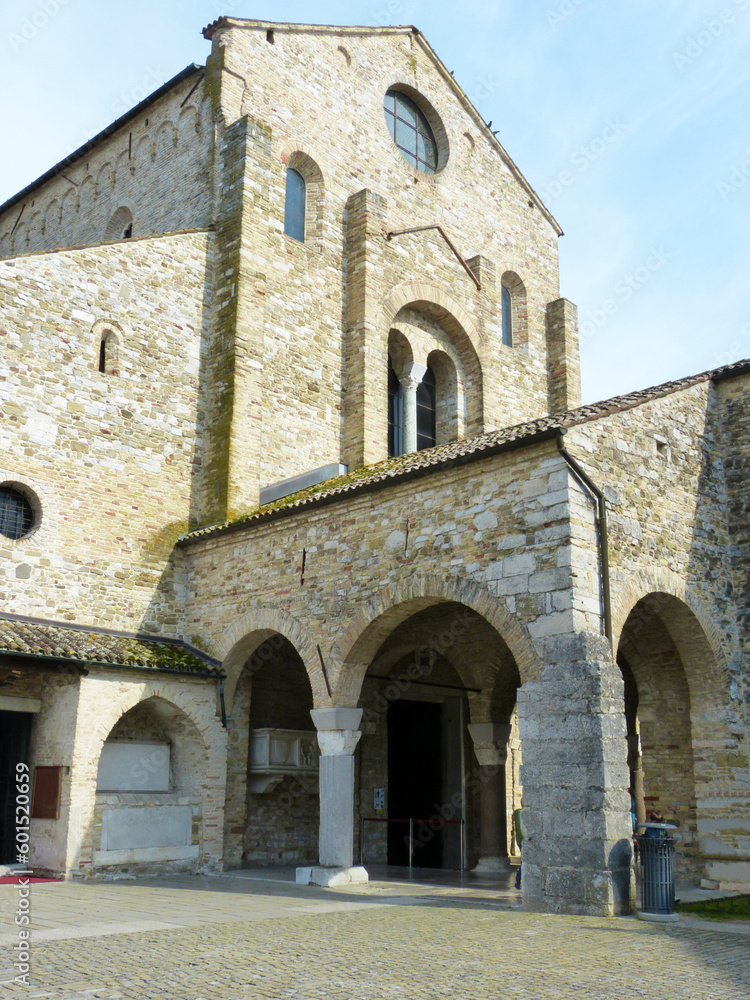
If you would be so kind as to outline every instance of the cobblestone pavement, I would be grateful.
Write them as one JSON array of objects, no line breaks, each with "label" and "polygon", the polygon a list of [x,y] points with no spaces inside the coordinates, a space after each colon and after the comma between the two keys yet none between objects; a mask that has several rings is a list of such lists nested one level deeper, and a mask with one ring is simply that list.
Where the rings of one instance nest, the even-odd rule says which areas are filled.
[{"label": "cobblestone pavement", "polygon": [[656,925],[629,918],[608,919],[538,915],[511,908],[508,887],[478,883],[457,886],[379,883],[346,891],[299,887],[275,880],[242,882],[232,878],[192,879],[185,877],[127,883],[34,885],[31,986],[7,982],[13,975],[13,914],[18,892],[14,886],[0,886],[0,979],[5,996],[62,1000],[214,1000],[334,1000],[419,1000],[427,998],[459,1000],[630,999],[637,997],[682,1000],[750,1000],[750,925],[683,920],[676,924]]}]

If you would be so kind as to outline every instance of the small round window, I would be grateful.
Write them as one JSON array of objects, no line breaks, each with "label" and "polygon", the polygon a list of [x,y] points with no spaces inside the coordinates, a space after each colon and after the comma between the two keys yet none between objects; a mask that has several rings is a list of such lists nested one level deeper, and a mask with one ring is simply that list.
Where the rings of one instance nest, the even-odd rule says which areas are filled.
[{"label": "small round window", "polygon": [[423,173],[434,174],[437,169],[437,146],[432,129],[425,116],[413,100],[398,90],[392,89],[386,93],[384,104],[384,114],[391,136],[402,155],[414,167]]},{"label": "small round window", "polygon": [[32,506],[27,496],[14,487],[3,484],[0,488],[0,534],[14,540],[20,539],[29,534],[34,526],[34,515]]}]

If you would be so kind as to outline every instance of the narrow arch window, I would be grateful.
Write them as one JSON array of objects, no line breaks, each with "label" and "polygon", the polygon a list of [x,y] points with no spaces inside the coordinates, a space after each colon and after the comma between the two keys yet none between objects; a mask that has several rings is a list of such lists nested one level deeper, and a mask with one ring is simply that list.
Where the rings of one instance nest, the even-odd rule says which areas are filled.
[{"label": "narrow arch window", "polygon": [[436,443],[436,380],[432,368],[428,366],[425,374],[417,390],[417,450],[433,447]]},{"label": "narrow arch window", "polygon": [[284,233],[300,242],[304,242],[305,235],[306,183],[301,174],[290,167],[286,173],[286,187]]},{"label": "narrow arch window", "polygon": [[404,392],[403,387],[395,372],[390,357],[388,363],[388,457],[395,457],[403,454],[404,448]]},{"label": "narrow arch window", "polygon": [[0,534],[13,540],[18,540],[30,533],[34,524],[34,515],[32,506],[28,498],[20,490],[8,485],[2,485],[0,489]]},{"label": "narrow arch window", "polygon": [[502,286],[501,305],[502,311],[502,343],[506,346],[513,346],[513,328],[512,305],[512,299],[510,290],[504,283]]},{"label": "narrow arch window", "polygon": [[103,374],[114,375],[119,373],[119,342],[116,334],[111,329],[105,328],[101,331],[99,347],[98,371]]}]

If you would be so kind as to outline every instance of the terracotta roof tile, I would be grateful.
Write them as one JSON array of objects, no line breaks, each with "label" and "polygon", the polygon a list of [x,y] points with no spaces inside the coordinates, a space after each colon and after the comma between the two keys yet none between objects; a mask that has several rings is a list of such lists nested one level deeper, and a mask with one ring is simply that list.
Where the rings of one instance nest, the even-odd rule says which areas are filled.
[{"label": "terracotta roof tile", "polygon": [[79,626],[72,626],[17,616],[0,615],[0,657],[19,654],[47,659],[74,660],[89,664],[221,676],[222,672],[218,662],[181,642],[152,639],[137,635]]},{"label": "terracotta roof tile", "polygon": [[750,374],[750,360],[744,360],[723,367],[555,414],[520,424],[390,459],[330,480],[255,509],[235,519],[193,530],[179,539],[179,544],[188,545],[226,532],[239,530],[245,525],[308,506],[317,505],[348,493],[355,493],[393,482],[422,472],[437,471],[441,466],[488,457],[494,453],[555,436],[559,431],[619,413],[708,381],[720,381],[736,375]]}]

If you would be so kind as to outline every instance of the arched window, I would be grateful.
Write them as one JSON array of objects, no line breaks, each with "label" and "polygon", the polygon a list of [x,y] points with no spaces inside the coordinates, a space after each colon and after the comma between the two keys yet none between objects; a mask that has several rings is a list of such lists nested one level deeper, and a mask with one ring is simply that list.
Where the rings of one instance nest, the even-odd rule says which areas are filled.
[{"label": "arched window", "polygon": [[510,289],[503,283],[502,288],[501,304],[502,308],[502,343],[506,346],[513,346],[513,328],[512,305],[512,299]]},{"label": "arched window", "polygon": [[417,451],[436,445],[436,380],[432,368],[428,366],[421,382],[417,389]]},{"label": "arched window", "polygon": [[0,487],[0,534],[13,540],[21,539],[30,532],[34,524],[33,508],[29,500],[23,493],[11,486],[6,484]]},{"label": "arched window", "polygon": [[108,326],[103,325],[100,320],[95,326],[95,332],[99,331],[100,339],[99,346],[98,371],[103,374],[112,375],[120,375],[120,340],[115,330]]},{"label": "arched window", "polygon": [[384,102],[385,119],[392,137],[402,155],[414,167],[424,173],[434,174],[437,169],[437,146],[433,132],[425,116],[414,101],[398,90],[392,89],[387,91]]},{"label": "arched window", "polygon": [[284,233],[300,242],[304,242],[305,235],[306,183],[301,174],[290,167],[286,172],[286,189]]},{"label": "arched window", "polygon": [[404,448],[404,392],[403,387],[394,370],[390,357],[389,356],[388,367],[388,457],[395,457],[403,454]]},{"label": "arched window", "polygon": [[125,206],[120,206],[110,218],[104,232],[104,241],[116,241],[131,238],[133,234],[133,215],[129,208]]}]

